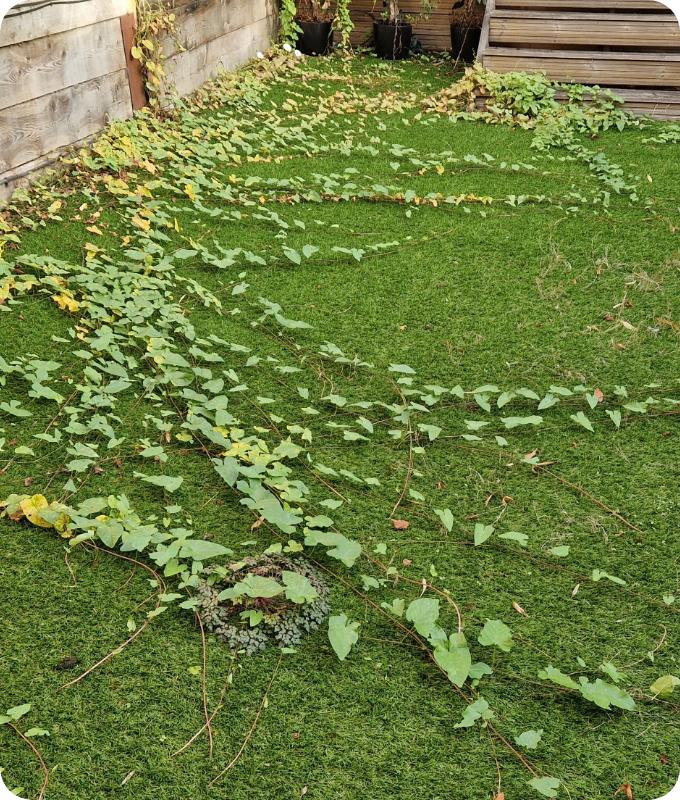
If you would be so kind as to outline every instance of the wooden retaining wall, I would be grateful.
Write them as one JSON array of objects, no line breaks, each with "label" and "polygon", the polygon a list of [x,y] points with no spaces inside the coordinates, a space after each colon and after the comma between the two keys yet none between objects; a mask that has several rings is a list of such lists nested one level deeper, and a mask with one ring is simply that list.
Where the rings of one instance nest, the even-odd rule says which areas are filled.
[{"label": "wooden retaining wall", "polygon": [[[36,5],[35,0],[24,0],[10,10],[0,26],[0,200],[5,198],[33,172],[54,162],[64,147],[80,143],[102,130],[111,120],[128,118],[146,102],[139,67],[130,54],[135,31],[134,0],[89,0],[68,4]],[[269,46],[276,27],[276,0],[174,0],[178,43],[169,38],[163,43],[168,77],[182,96],[194,91],[220,68],[233,69]]]}]

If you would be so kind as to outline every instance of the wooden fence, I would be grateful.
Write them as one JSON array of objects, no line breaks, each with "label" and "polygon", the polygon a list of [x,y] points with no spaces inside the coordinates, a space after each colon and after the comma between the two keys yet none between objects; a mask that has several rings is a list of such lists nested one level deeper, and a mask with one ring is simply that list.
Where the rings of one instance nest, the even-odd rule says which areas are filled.
[{"label": "wooden fence", "polygon": [[[402,0],[400,5],[404,14],[412,14],[416,17],[413,23],[414,34],[421,43],[424,49],[428,51],[446,51],[451,49],[450,19],[454,0],[434,0],[432,13],[426,18],[417,17],[421,6],[420,0]],[[383,0],[352,0],[350,11],[355,27],[352,36],[352,42],[356,45],[362,44],[372,32],[372,23],[374,18],[378,18],[383,9]]]},{"label": "wooden fence", "polygon": [[[63,147],[80,143],[103,129],[111,120],[127,118],[145,102],[138,65],[131,56],[135,25],[134,0],[84,0],[45,5],[43,1],[23,0],[4,18],[0,27],[0,199],[7,197],[29,174],[54,162]],[[168,77],[182,96],[196,89],[221,67],[232,69],[268,47],[276,27],[276,0],[174,0],[178,41],[168,38],[163,43]]]}]

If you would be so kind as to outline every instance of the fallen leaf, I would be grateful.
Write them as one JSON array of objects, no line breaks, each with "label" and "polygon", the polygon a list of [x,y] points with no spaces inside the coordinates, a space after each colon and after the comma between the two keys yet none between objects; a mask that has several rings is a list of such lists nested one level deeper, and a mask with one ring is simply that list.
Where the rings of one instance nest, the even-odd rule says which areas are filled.
[{"label": "fallen leaf", "polygon": [[409,528],[410,524],[408,521],[399,519],[393,519],[392,522],[393,528],[396,530],[405,530]]},{"label": "fallen leaf", "polygon": [[514,601],[513,600],[512,605],[513,609],[518,613],[523,616],[527,618],[529,616],[523,607],[516,602]]},{"label": "fallen leaf", "polygon": [[632,786],[630,783],[624,783],[615,791],[614,796],[615,796],[623,792],[628,800],[633,800],[634,796]]},{"label": "fallen leaf", "polygon": [[599,388],[595,388],[593,392],[593,394],[600,404],[604,399],[604,395],[603,393]]}]

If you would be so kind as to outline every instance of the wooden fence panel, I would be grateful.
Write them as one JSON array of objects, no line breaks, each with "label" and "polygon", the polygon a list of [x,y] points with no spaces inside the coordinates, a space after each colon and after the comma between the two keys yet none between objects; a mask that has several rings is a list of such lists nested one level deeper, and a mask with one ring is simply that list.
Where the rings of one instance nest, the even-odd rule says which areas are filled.
[{"label": "wooden fence panel", "polygon": [[0,49],[0,110],[122,69],[126,66],[119,19],[115,18],[88,26],[21,43],[17,45]]}]

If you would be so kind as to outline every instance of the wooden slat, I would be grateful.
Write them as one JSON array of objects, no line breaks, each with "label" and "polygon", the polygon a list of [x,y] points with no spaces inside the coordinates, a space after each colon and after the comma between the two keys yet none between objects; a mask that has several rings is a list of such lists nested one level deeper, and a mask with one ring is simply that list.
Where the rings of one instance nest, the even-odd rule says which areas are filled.
[{"label": "wooden slat", "polygon": [[87,0],[86,2],[57,5],[50,5],[28,13],[17,14],[22,8],[23,3],[16,6],[3,18],[0,28],[0,47],[16,44],[65,31],[87,26],[123,15],[134,11],[134,0]]},{"label": "wooden slat", "polygon": [[[615,89],[614,94],[625,101],[624,109],[634,114],[648,116],[655,119],[669,121],[680,120],[680,91],[656,91],[644,89]],[[476,98],[476,107],[484,109],[490,97],[479,94]],[[555,98],[564,103],[568,98],[567,92],[557,91]],[[583,102],[590,103],[590,97],[586,94]]]},{"label": "wooden slat", "polygon": [[490,47],[485,54],[483,63],[486,68],[499,72],[518,71],[545,71],[552,80],[611,86],[637,86],[680,87],[680,53],[632,53],[538,50]]},{"label": "wooden slat", "polygon": [[[450,26],[451,8],[454,0],[435,0],[433,12],[427,19],[416,18],[420,11],[420,0],[403,0],[400,4],[403,13],[417,16],[413,21],[414,36],[422,43],[424,50],[441,51],[451,49]],[[372,31],[372,24],[373,18],[377,19],[383,9],[382,0],[352,0],[350,11],[355,27],[351,37],[352,43],[356,45],[361,44]]]},{"label": "wooden slat", "polygon": [[270,15],[260,20],[225,34],[189,51],[178,53],[165,61],[165,69],[169,79],[175,86],[181,96],[193,91],[215,74],[220,69],[233,69],[255,56],[258,50],[265,50],[270,46],[275,21]]},{"label": "wooden slat", "polygon": [[39,158],[45,154],[80,140],[101,130],[113,119],[128,118],[132,113],[126,70],[122,69],[114,73],[96,78],[29,101],[13,107],[11,113],[0,114],[0,140],[3,144],[0,154],[0,182],[3,173]]},{"label": "wooden slat", "polygon": [[604,11],[642,11],[662,13],[668,13],[668,7],[662,3],[655,0],[599,0],[549,0],[497,0],[496,7],[500,9],[524,9],[531,10],[546,9],[550,10],[557,9],[568,9],[592,11],[600,9]]},{"label": "wooden slat", "polygon": [[0,110],[121,69],[126,66],[119,20],[115,18],[106,21],[0,49]]},{"label": "wooden slat", "polygon": [[[175,8],[176,18],[177,40],[185,50],[191,50],[232,31],[263,19],[271,12],[271,0],[248,0],[248,2],[224,2],[224,0],[204,0],[198,7],[193,3]],[[178,52],[177,43],[172,37],[164,39],[163,48],[167,56]]]},{"label": "wooden slat", "polygon": [[612,15],[602,14],[533,12],[530,16],[525,12],[496,12],[491,19],[489,36],[491,44],[505,45],[515,43],[530,45],[551,45],[606,46],[614,48],[633,47],[649,49],[680,47],[680,26],[672,15]]}]

